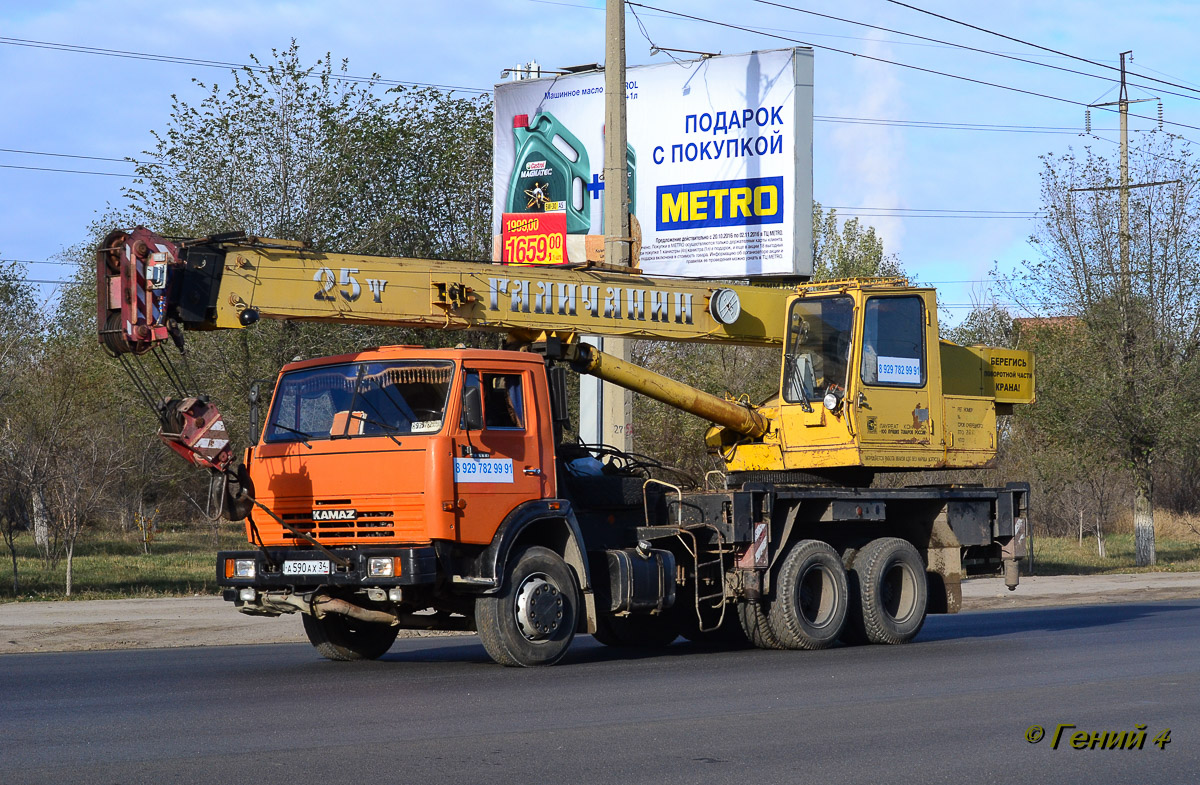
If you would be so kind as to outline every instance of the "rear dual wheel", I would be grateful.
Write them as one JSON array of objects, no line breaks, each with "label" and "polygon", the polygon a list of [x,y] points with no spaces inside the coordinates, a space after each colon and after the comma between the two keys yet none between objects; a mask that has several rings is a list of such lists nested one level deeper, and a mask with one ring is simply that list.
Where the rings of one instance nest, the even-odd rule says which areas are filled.
[{"label": "rear dual wheel", "polygon": [[769,606],[768,621],[781,648],[811,650],[827,648],[835,643],[842,631],[847,616],[849,592],[846,575],[840,556],[829,544],[817,540],[800,540],[790,548],[779,571],[775,595]]},{"label": "rear dual wheel", "polygon": [[927,614],[928,590],[924,564],[917,549],[906,540],[892,537],[874,540],[848,558],[851,582],[855,590],[851,608],[850,620],[842,637],[846,643],[900,644],[909,642],[920,632]]},{"label": "rear dual wheel", "polygon": [[827,648],[837,641],[845,624],[849,602],[849,592],[846,575],[841,559],[831,546],[819,540],[801,540],[792,545],[784,558],[777,577],[775,594],[773,599],[739,603],[738,614],[742,628],[750,642],[758,648],[811,650]]}]

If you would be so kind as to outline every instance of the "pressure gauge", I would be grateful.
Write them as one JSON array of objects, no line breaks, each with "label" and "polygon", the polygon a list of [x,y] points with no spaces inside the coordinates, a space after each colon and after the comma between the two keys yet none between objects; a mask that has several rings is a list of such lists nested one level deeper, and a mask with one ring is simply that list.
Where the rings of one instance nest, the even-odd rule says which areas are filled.
[{"label": "pressure gauge", "polygon": [[735,290],[724,288],[715,289],[710,297],[709,308],[710,315],[719,323],[728,326],[736,322],[740,316],[741,310],[740,298]]}]

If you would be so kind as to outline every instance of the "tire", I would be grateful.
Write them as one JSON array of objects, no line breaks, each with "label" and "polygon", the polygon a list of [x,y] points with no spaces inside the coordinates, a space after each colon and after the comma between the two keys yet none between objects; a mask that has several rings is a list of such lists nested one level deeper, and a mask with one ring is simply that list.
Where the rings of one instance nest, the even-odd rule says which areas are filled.
[{"label": "tire", "polygon": [[399,630],[398,626],[360,621],[340,614],[328,614],[319,619],[309,614],[303,614],[302,620],[305,633],[312,644],[323,657],[335,661],[375,660],[385,654],[396,640]]},{"label": "tire", "polygon": [[840,639],[842,643],[848,646],[859,646],[869,643],[863,623],[859,577],[853,568],[857,555],[863,551],[858,548],[847,548],[842,555],[842,561],[847,576],[848,590],[848,607],[847,618]]},{"label": "tire", "polygon": [[552,665],[563,658],[573,639],[581,605],[580,595],[573,572],[556,552],[540,546],[529,546],[513,554],[506,565],[503,584],[499,593],[477,597],[475,608],[478,634],[489,656],[498,664],[514,667]]},{"label": "tire", "polygon": [[924,564],[917,550],[911,543],[899,538],[881,538],[873,541],[859,551],[854,559],[852,570],[857,579],[859,589],[862,630],[868,642],[880,644],[898,644],[910,642],[920,631],[926,618],[928,591]]},{"label": "tire", "polygon": [[739,619],[744,633],[751,644],[759,649],[784,649],[770,625],[767,612],[761,601],[743,601],[738,603],[737,610]]},{"label": "tire", "polygon": [[770,604],[768,621],[779,643],[787,649],[814,650],[828,648],[838,640],[846,621],[849,591],[845,572],[841,558],[831,546],[819,540],[800,540],[790,548],[780,568],[775,597]]},{"label": "tire", "polygon": [[673,643],[680,633],[673,617],[669,614],[624,616],[600,615],[597,619],[597,629],[592,636],[605,646],[621,648],[637,648],[646,649],[663,648]]}]

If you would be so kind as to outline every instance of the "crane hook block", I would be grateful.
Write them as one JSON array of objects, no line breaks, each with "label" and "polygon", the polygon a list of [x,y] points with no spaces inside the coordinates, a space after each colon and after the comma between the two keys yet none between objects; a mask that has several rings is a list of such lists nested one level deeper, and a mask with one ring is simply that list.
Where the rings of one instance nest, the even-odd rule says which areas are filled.
[{"label": "crane hook block", "polygon": [[233,452],[223,419],[215,405],[196,396],[182,399],[172,399],[165,402],[162,417],[163,426],[158,435],[168,446],[194,465],[224,473],[233,462]]}]

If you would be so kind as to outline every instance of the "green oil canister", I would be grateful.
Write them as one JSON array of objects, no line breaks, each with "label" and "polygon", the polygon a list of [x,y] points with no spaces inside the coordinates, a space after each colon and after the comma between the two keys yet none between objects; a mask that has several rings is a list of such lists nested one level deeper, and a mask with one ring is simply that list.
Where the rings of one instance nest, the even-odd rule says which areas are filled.
[{"label": "green oil canister", "polygon": [[530,119],[528,115],[516,115],[513,119],[515,146],[514,167],[509,187],[506,212],[531,213],[563,210],[567,214],[567,234],[587,234],[590,229],[590,195],[587,187],[590,167],[586,150],[581,142],[550,113],[540,113]]}]

